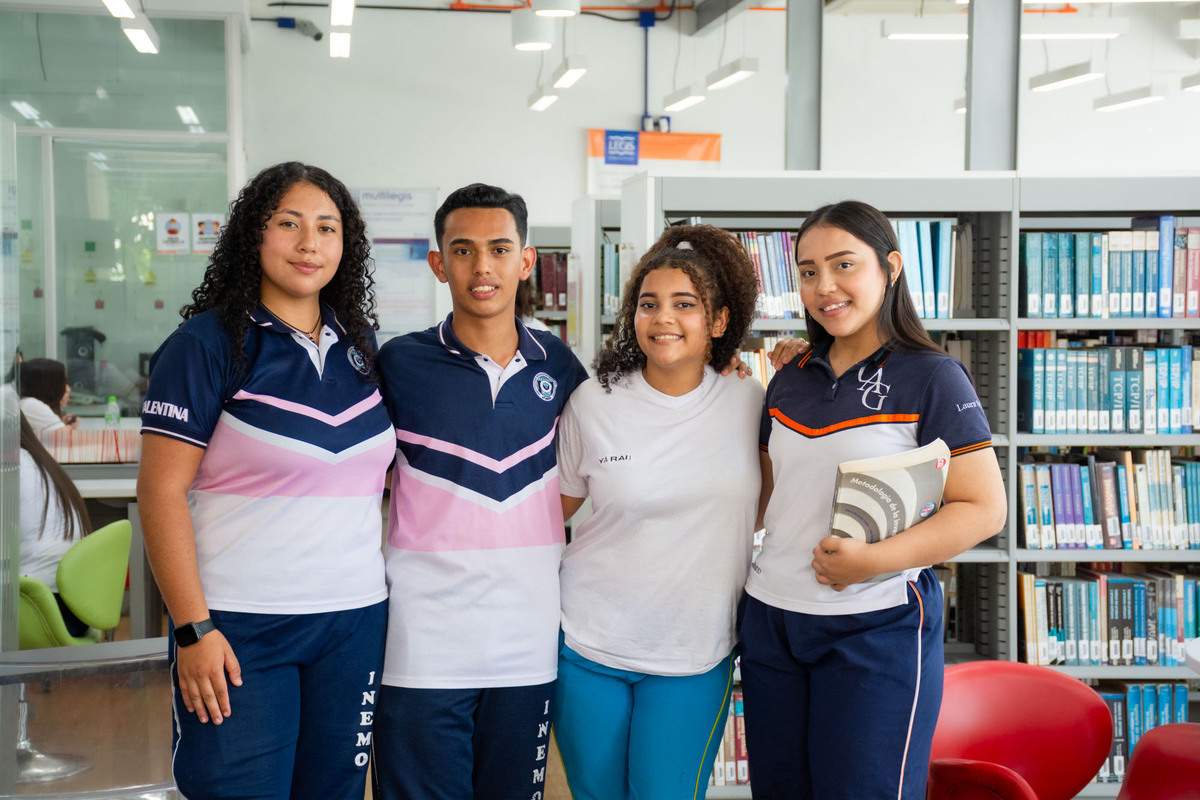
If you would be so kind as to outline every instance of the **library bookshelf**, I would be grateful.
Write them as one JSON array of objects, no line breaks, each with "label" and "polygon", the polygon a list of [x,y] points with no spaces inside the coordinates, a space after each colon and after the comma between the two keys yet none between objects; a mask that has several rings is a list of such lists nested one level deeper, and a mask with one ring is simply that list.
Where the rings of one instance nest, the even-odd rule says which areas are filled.
[{"label": "library bookshelf", "polygon": [[[644,174],[625,181],[619,210],[623,281],[629,268],[670,223],[693,219],[734,230],[796,230],[807,213],[826,203],[852,198],[868,202],[894,218],[953,218],[972,227],[970,308],[955,309],[954,319],[926,319],[926,328],[935,334],[971,341],[969,366],[993,430],[993,442],[1005,479],[1009,503],[1008,524],[997,534],[955,560],[961,565],[959,586],[973,639],[965,646],[947,644],[947,662],[979,658],[1018,659],[1017,566],[1091,561],[1152,563],[1169,566],[1200,562],[1200,550],[1030,550],[1021,546],[1016,465],[1026,447],[1147,447],[1200,446],[1200,434],[1147,435],[1133,434],[1037,435],[1017,431],[1017,332],[1031,330],[1102,332],[1146,330],[1200,331],[1200,319],[1028,319],[1021,316],[1017,243],[1022,231],[1047,231],[1129,229],[1133,217],[1173,213],[1182,225],[1200,226],[1200,176],[1118,177],[1111,178],[1027,176],[1009,172],[982,172],[939,177],[874,176],[852,173],[788,172],[680,176]],[[1170,681],[1198,679],[1187,667],[1147,666],[1051,667],[1082,680]],[[803,331],[803,320],[759,320],[756,332]],[[1099,782],[1086,788],[1081,797],[1116,797],[1120,784]],[[749,786],[710,787],[709,798],[750,797]]]}]

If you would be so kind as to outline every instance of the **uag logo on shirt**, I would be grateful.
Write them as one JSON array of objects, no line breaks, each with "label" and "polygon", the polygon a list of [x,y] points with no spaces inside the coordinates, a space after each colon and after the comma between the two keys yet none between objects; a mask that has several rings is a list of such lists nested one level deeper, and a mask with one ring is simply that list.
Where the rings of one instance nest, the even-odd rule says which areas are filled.
[{"label": "uag logo on shirt", "polygon": [[544,401],[550,402],[554,398],[557,387],[557,381],[545,372],[538,372],[533,379],[533,388],[538,397]]},{"label": "uag logo on shirt", "polygon": [[369,375],[369,370],[366,361],[361,351],[356,346],[351,346],[347,352],[348,359],[352,366],[360,373],[364,375]]},{"label": "uag logo on shirt", "polygon": [[162,416],[179,420],[187,423],[189,418],[189,413],[188,409],[167,402],[157,401],[144,401],[142,409],[142,413]]},{"label": "uag logo on shirt", "polygon": [[861,385],[859,389],[862,393],[862,403],[867,409],[880,411],[890,389],[890,385],[882,383],[882,367],[878,368],[871,377],[864,377],[863,372],[866,367],[860,367],[857,375]]}]

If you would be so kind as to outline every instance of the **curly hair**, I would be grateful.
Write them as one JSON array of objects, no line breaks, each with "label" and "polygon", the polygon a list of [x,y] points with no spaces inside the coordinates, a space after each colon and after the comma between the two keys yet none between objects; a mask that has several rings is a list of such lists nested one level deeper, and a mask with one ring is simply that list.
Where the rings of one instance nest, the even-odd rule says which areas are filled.
[{"label": "curly hair", "polygon": [[374,354],[370,332],[378,328],[375,312],[373,267],[365,224],[356,203],[343,183],[321,168],[297,162],[285,162],[263,169],[241,191],[230,207],[229,220],[222,229],[200,285],[192,293],[192,302],[181,309],[181,315],[185,320],[214,308],[233,345],[236,369],[241,373],[246,368],[245,337],[250,325],[249,313],[259,305],[262,274],[260,254],[264,228],[284,194],[297,183],[310,183],[325,192],[337,207],[342,220],[343,254],[335,275],[320,293],[320,301],[331,308],[345,327],[351,340],[372,367]]},{"label": "curly hair", "polygon": [[[758,284],[751,258],[735,237],[725,230],[709,225],[688,225],[668,228],[637,264],[626,286],[614,330],[594,362],[597,378],[607,392],[622,376],[644,367],[646,358],[637,341],[634,323],[642,283],[647,274],[658,268],[676,268],[686,273],[699,293],[706,315],[706,323],[710,325],[721,308],[728,309],[729,317],[724,333],[710,340],[708,364],[719,370],[725,367],[737,351],[754,318]],[[681,249],[679,244],[686,243],[691,246]]]}]

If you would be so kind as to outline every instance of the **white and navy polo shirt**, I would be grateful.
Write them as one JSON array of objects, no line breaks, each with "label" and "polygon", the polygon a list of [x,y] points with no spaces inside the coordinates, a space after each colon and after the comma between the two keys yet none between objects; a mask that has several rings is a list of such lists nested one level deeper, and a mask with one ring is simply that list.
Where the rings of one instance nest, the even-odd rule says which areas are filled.
[{"label": "white and navy polo shirt", "polygon": [[213,310],[186,321],[164,342],[151,361],[150,383],[142,409],[142,432],[168,436],[206,449],[188,496],[200,575],[208,607],[228,611],[279,614],[320,613],[361,607],[386,599],[381,540],[380,504],[385,475],[394,453],[393,436],[379,389],[368,374],[364,359],[330,309],[326,308],[319,346],[260,307],[251,315],[253,323],[245,338],[246,366],[238,373],[229,337]]},{"label": "white and navy polo shirt", "polygon": [[844,461],[901,453],[941,438],[955,456],[991,446],[990,427],[970,379],[963,365],[943,352],[880,349],[836,378],[828,360],[828,343],[809,351],[779,371],[768,386],[760,431],[760,446],[770,453],[775,486],[765,514],[766,537],[747,581],[747,592],[762,602],[786,610],[811,614],[850,614],[889,608],[907,603],[906,582],[916,578],[919,568],[881,581],[850,585],[841,593],[817,582],[811,566],[813,549],[829,532],[837,466]]},{"label": "white and navy polo shirt", "polygon": [[414,688],[476,688],[533,685],[555,680],[559,618],[559,565],[564,538],[555,443],[557,422],[568,396],[588,375],[574,354],[553,334],[531,330],[517,319],[518,350],[505,369],[467,347],[453,334],[452,315],[435,327],[393,339],[382,347],[377,363],[398,446],[390,504],[387,568],[391,604],[383,684]]}]

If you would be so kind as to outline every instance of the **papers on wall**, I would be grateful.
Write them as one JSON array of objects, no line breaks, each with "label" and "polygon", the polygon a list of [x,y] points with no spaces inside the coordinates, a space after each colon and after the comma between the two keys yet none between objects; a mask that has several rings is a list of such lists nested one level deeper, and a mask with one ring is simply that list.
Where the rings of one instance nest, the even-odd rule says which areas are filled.
[{"label": "papers on wall", "polygon": [[380,327],[378,338],[381,344],[396,336],[430,327],[436,322],[435,299],[436,280],[426,263],[433,233],[433,217],[436,206],[436,189],[361,189],[353,192],[366,224],[375,264],[375,294]]},{"label": "papers on wall", "polygon": [[155,212],[156,246],[157,253],[161,255],[182,255],[190,252],[190,215],[186,212],[165,212]]},{"label": "papers on wall", "polygon": [[211,254],[216,246],[221,230],[225,223],[225,215],[216,213],[196,213],[191,215],[193,235],[192,244],[192,253],[197,254]]}]

